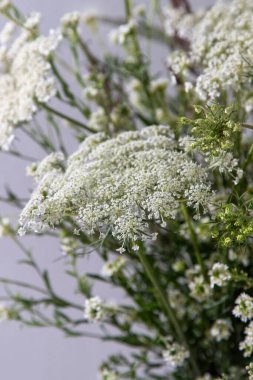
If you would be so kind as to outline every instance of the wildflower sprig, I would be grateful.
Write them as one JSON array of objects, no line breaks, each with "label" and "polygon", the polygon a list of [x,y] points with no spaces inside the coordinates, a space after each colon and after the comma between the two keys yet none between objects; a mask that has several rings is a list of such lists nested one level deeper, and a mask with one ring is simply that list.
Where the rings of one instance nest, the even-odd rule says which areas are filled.
[{"label": "wildflower sprig", "polygon": [[213,233],[213,237],[219,238],[219,244],[224,247],[230,247],[233,245],[242,245],[247,243],[249,238],[253,236],[253,223],[251,213],[251,206],[249,203],[246,205],[241,204],[237,205],[233,203],[229,203],[221,205],[216,217],[216,222]]},{"label": "wildflower sprig", "polygon": [[[113,355],[100,368],[99,375],[102,380],[172,379],[177,380],[249,380],[252,376],[251,369],[253,337],[252,174],[252,76],[250,70],[253,55],[252,0],[233,0],[228,4],[220,2],[206,10],[194,11],[187,0],[171,0],[171,7],[155,1],[135,7],[132,0],[124,0],[125,16],[121,18],[107,17],[75,11],[63,16],[53,32],[42,34],[40,30],[40,14],[23,15],[10,0],[0,0],[0,11],[8,20],[0,35],[0,149],[18,160],[26,161],[26,173],[32,177],[33,191],[25,199],[19,191],[6,186],[5,194],[0,196],[0,202],[17,208],[21,213],[19,227],[14,224],[13,216],[0,218],[0,239],[11,239],[23,256],[20,262],[36,274],[34,282],[18,276],[10,279],[1,274],[0,320],[16,320],[26,326],[57,328],[68,336],[97,338],[129,346],[129,352]],[[49,268],[39,264],[40,259],[26,245],[26,240],[16,234],[18,227],[20,235],[38,233],[57,242],[48,253],[60,273],[63,265],[68,291],[58,286],[58,276]],[[83,27],[93,24],[91,39],[102,40],[107,53],[96,52],[96,42],[91,44]],[[24,136],[30,140],[32,154],[23,152],[19,145]],[[100,271],[90,269],[86,259],[91,256],[99,262]],[[100,21],[106,23],[103,34],[98,37]],[[113,30],[106,33],[107,25],[113,25]],[[96,322],[96,333],[91,332]],[[15,139],[17,127],[19,139]]]},{"label": "wildflower sprig", "polygon": [[209,157],[215,158],[221,155],[222,152],[232,151],[235,145],[235,142],[238,137],[240,129],[240,123],[233,120],[233,114],[235,111],[233,106],[225,107],[218,104],[213,104],[213,105],[204,107],[199,105],[193,106],[197,117],[194,119],[183,117],[179,120],[179,125],[186,125],[191,126],[190,133],[194,140],[190,144],[191,148],[203,153]]}]

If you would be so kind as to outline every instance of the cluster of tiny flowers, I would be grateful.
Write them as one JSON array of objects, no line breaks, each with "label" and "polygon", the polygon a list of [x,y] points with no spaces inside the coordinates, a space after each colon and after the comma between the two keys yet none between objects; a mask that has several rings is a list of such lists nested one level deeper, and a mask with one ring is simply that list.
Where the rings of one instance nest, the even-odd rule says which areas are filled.
[{"label": "cluster of tiny flowers", "polygon": [[162,353],[164,359],[172,368],[174,370],[183,365],[185,361],[189,358],[189,351],[188,351],[181,345],[177,343],[170,340],[169,340],[167,344],[166,343],[166,348]]},{"label": "cluster of tiny flowers", "polygon": [[253,353],[253,322],[249,322],[251,323],[246,327],[245,332],[245,338],[240,344],[239,348],[242,352],[243,350],[244,357],[250,357]]},{"label": "cluster of tiny flowers", "polygon": [[89,321],[92,322],[96,322],[100,321],[105,317],[106,313],[103,303],[103,302],[100,297],[96,296],[85,300],[84,318]]},{"label": "cluster of tiny flowers", "polygon": [[218,263],[215,263],[212,268],[209,272],[210,280],[210,285],[212,289],[215,285],[221,287],[227,284],[227,283],[231,278],[231,274],[230,274],[228,266],[226,264]]},{"label": "cluster of tiny flowers", "polygon": [[211,292],[211,288],[209,284],[206,281],[204,277],[201,273],[201,269],[199,265],[196,265],[196,266],[186,271],[186,275],[189,289],[190,289],[190,293],[193,298],[200,302],[204,301],[208,299],[209,299]]},{"label": "cluster of tiny flowers", "polygon": [[62,152],[54,152],[46,156],[41,162],[37,163],[33,163],[27,167],[26,171],[28,175],[34,178],[37,183],[41,182],[40,181],[47,173],[57,169],[60,170],[64,167],[65,162],[65,158]]},{"label": "cluster of tiny flowers", "polygon": [[243,322],[247,322],[247,321],[252,319],[253,317],[253,298],[247,294],[245,293],[243,293],[239,295],[235,302],[236,305],[234,309],[233,310],[233,315],[236,317],[240,318]]},{"label": "cluster of tiny flowers", "polygon": [[1,100],[0,107],[0,149],[7,150],[13,138],[13,128],[23,123],[31,121],[33,114],[38,110],[38,103],[46,103],[56,92],[56,88],[54,79],[51,73],[51,67],[48,61],[49,54],[57,48],[62,36],[56,31],[51,31],[48,36],[39,36],[33,31],[37,30],[40,17],[40,14],[32,14],[24,23],[24,28],[16,39],[11,38],[13,29],[8,27],[9,32],[5,29],[4,35],[0,40],[0,64],[1,68],[0,81],[0,96]]},{"label": "cluster of tiny flowers", "polygon": [[112,261],[107,262],[103,267],[101,273],[106,277],[111,277],[122,271],[126,264],[126,260],[122,257],[118,257],[118,258]]},{"label": "cluster of tiny flowers", "polygon": [[220,156],[221,151],[228,151],[233,149],[236,139],[240,130],[240,124],[233,121],[231,117],[233,110],[233,106],[224,109],[222,106],[215,104],[205,108],[201,106],[193,106],[197,116],[196,119],[181,118],[180,124],[187,124],[191,126],[191,135],[193,136],[193,140],[191,144],[191,148],[214,157]]},{"label": "cluster of tiny flowers", "polygon": [[155,220],[157,224],[164,225],[164,219],[176,217],[181,199],[185,199],[187,204],[193,207],[197,215],[201,208],[205,210],[210,200],[211,195],[210,186],[205,169],[191,160],[186,153],[176,150],[176,143],[170,129],[165,126],[154,126],[144,128],[138,132],[124,132],[113,138],[109,139],[102,133],[87,138],[76,152],[62,166],[54,167],[41,178],[35,191],[20,217],[20,234],[30,230],[38,232],[56,225],[63,220],[66,215],[71,216],[76,220],[80,229],[90,234],[111,232],[113,236],[123,244],[135,242],[140,239],[156,238],[149,231],[148,220]]},{"label": "cluster of tiny flowers", "polygon": [[218,319],[213,325],[210,330],[210,334],[213,339],[218,342],[223,341],[221,340],[226,340],[230,337],[232,328],[231,322],[229,320],[225,319]]},{"label": "cluster of tiny flowers", "polygon": [[213,237],[218,237],[218,235],[220,239],[219,241],[221,245],[225,247],[229,247],[236,243],[239,244],[244,244],[247,242],[248,238],[252,236],[253,232],[253,223],[251,215],[248,210],[243,207],[239,207],[230,203],[225,205],[221,205],[219,212],[216,215],[216,220],[218,223],[219,230],[214,228]]},{"label": "cluster of tiny flowers", "polygon": [[79,242],[75,237],[71,236],[60,236],[60,241],[62,254],[65,255],[70,255],[75,253],[80,246]]},{"label": "cluster of tiny flowers", "polygon": [[170,37],[178,36],[183,39],[188,39],[191,34],[197,22],[198,23],[201,17],[203,17],[203,11],[200,11],[193,13],[186,12],[182,6],[177,8],[170,5],[164,9],[163,13],[165,20],[164,25],[166,34]]},{"label": "cluster of tiny flowers", "polygon": [[249,380],[253,380],[253,363],[250,363],[246,368],[247,371],[249,376]]},{"label": "cluster of tiny flowers", "polygon": [[240,124],[232,120],[232,114],[234,111],[233,106],[225,108],[219,105],[215,104],[209,107],[195,106],[194,107],[197,117],[193,119],[182,117],[179,122],[180,125],[187,125],[191,126],[190,136],[188,138],[184,137],[181,140],[181,144],[187,151],[196,150],[204,155],[210,169],[218,169],[220,173],[227,173],[232,176],[236,185],[241,178],[244,172],[239,167],[238,159],[234,158],[232,152],[240,130]]},{"label": "cluster of tiny flowers", "polygon": [[64,15],[61,19],[61,27],[63,31],[63,32],[69,28],[71,28],[75,29],[78,25],[80,21],[81,17],[81,13],[77,11],[73,11],[73,12],[68,13]]},{"label": "cluster of tiny flowers", "polygon": [[[177,56],[180,62],[188,61],[188,66],[199,64],[202,70],[196,81],[195,87],[198,94],[203,100],[214,99],[220,95],[221,91],[230,88],[237,91],[250,80],[243,74],[248,70],[247,63],[252,61],[253,53],[253,29],[251,16],[253,11],[253,4],[251,0],[234,0],[228,3],[219,1],[204,14],[193,17],[180,15],[175,15],[175,22],[170,21],[166,23],[166,29],[170,32],[168,25],[172,25],[176,24],[177,18],[181,17],[181,24],[189,22],[191,27],[194,23],[190,33],[188,33],[189,28],[185,27],[185,33],[180,34],[189,41],[191,48],[189,53],[185,54],[180,51]],[[175,61],[175,56],[173,56],[171,66]],[[180,22],[179,24],[179,34],[180,32]]]},{"label": "cluster of tiny flowers", "polygon": [[136,21],[134,20],[130,20],[127,24],[121,25],[116,29],[112,30],[109,35],[109,38],[114,44],[123,45],[127,42],[128,38],[133,32],[135,29],[136,25]]}]

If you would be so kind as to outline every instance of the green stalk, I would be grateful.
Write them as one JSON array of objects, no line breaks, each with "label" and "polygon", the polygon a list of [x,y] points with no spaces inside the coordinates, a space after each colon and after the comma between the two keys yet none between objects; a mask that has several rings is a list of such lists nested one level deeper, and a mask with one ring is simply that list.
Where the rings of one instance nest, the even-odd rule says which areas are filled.
[{"label": "green stalk", "polygon": [[190,353],[190,361],[195,373],[199,375],[199,370],[197,364],[188,344],[185,336],[176,317],[175,318],[174,312],[170,305],[169,301],[166,295],[157,278],[156,274],[149,261],[146,254],[143,251],[141,247],[138,252],[140,260],[148,276],[154,287],[155,291],[155,295],[157,299],[168,319],[170,325],[172,325],[175,330],[178,337],[183,344]]},{"label": "green stalk", "polygon": [[198,240],[192,224],[191,219],[188,212],[187,208],[183,202],[181,205],[181,209],[183,214],[189,230],[190,236],[194,251],[195,255],[197,261],[200,266],[202,274],[206,281],[208,281],[207,273],[206,272],[204,263],[199,249]]},{"label": "green stalk", "polygon": [[88,131],[92,133],[96,132],[85,124],[59,111],[54,109],[51,107],[47,105],[43,104],[42,107],[48,111],[63,119],[64,119],[70,123],[77,126],[87,130]]},{"label": "green stalk", "polygon": [[125,0],[125,11],[128,21],[131,17],[131,0]]}]

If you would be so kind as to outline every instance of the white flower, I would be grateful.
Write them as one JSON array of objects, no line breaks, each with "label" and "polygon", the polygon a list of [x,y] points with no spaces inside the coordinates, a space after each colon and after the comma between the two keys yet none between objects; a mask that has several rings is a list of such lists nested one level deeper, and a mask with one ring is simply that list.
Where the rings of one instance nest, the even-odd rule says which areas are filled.
[{"label": "white flower", "polygon": [[[47,57],[57,46],[59,42],[59,34],[52,31],[48,37],[42,36],[31,40],[31,36],[26,29],[11,45],[5,53],[5,71],[0,77],[0,149],[7,150],[13,138],[13,128],[19,125],[30,121],[35,113],[38,109],[37,102],[47,102],[56,92],[55,87]],[[30,26],[35,24],[31,20]]]},{"label": "white flower", "polygon": [[209,272],[210,280],[210,285],[212,289],[215,285],[221,287],[227,283],[231,278],[231,274],[230,274],[228,266],[224,264],[217,262],[219,263],[215,263],[212,268]]},{"label": "white flower", "polygon": [[199,302],[200,302],[204,301],[210,297],[212,289],[205,279],[201,272],[201,269],[199,265],[196,265],[192,268],[187,270],[186,272],[186,276],[191,296],[197,300]]},{"label": "white flower", "polygon": [[105,112],[105,110],[101,107],[100,107],[91,113],[89,120],[89,127],[94,130],[98,132],[106,130],[106,128],[108,124],[108,117]]},{"label": "white flower", "polygon": [[246,322],[251,319],[253,318],[253,298],[245,293],[241,293],[238,297],[235,302],[236,306],[233,310],[234,317],[235,316],[239,318],[244,322]]},{"label": "white flower", "polygon": [[24,28],[28,29],[32,31],[37,30],[39,26],[41,18],[41,14],[37,12],[34,12],[29,15],[29,17],[25,20],[24,27]]},{"label": "white flower", "polygon": [[101,272],[104,276],[109,277],[110,277],[118,273],[124,268],[126,264],[126,260],[122,257],[118,257],[118,258],[112,261],[107,262],[103,267]]},{"label": "white flower", "polygon": [[91,10],[87,10],[81,14],[81,18],[84,23],[85,24],[93,29],[97,26],[96,25],[98,17],[98,12],[94,9],[89,9]]},{"label": "white flower", "polygon": [[109,35],[109,39],[114,43],[116,44],[123,45],[126,43],[127,39],[129,36],[134,30],[136,26],[136,22],[134,20],[130,20],[127,24],[123,25],[121,25],[116,29],[111,31]]},{"label": "white flower", "polygon": [[189,358],[189,352],[181,345],[175,342],[169,342],[166,344],[166,348],[162,353],[164,359],[172,368],[173,369],[180,367],[184,364],[185,360]]},{"label": "white flower", "polygon": [[224,319],[219,319],[216,321],[215,322],[210,330],[210,334],[212,338],[218,342],[223,341],[221,340],[226,340],[230,337],[231,333],[232,326],[230,320]]},{"label": "white flower", "polygon": [[88,320],[88,321],[95,322],[100,321],[104,318],[105,314],[105,310],[103,306],[103,303],[100,297],[96,296],[88,299],[86,299],[85,304],[84,314],[84,318]]},{"label": "white flower", "polygon": [[246,327],[245,332],[245,338],[240,344],[239,349],[242,351],[244,351],[244,357],[250,357],[253,353],[253,322],[249,322],[251,323]]},{"label": "white flower", "polygon": [[[0,45],[5,45],[10,41],[14,34],[16,26],[15,25],[13,22],[7,22],[2,30],[0,34]],[[4,47],[2,46],[1,46],[2,48]],[[5,48],[6,50],[6,45]]]},{"label": "white flower", "polygon": [[9,314],[8,310],[4,304],[0,304],[0,322],[7,320],[9,316]]},{"label": "white flower", "polygon": [[42,176],[37,188],[22,213],[20,219],[21,231],[42,231],[55,225],[64,219],[66,215],[72,215],[78,224],[80,229],[92,235],[96,230],[103,234],[110,230],[114,237],[121,242],[135,242],[139,239],[151,239],[155,236],[150,233],[148,220],[153,220],[162,225],[165,218],[175,218],[178,211],[180,198],[187,199],[187,203],[196,209],[197,214],[200,205],[205,209],[210,200],[210,186],[205,169],[193,162],[185,153],[175,150],[176,144],[171,130],[165,126],[145,127],[139,132],[124,132],[113,138],[109,139],[103,133],[87,138],[76,152],[65,162],[59,167],[53,168]]},{"label": "white flower", "polygon": [[73,12],[68,13],[64,15],[61,19],[61,26],[63,30],[67,29],[68,28],[76,28],[80,21],[81,17],[81,13],[77,11],[73,11]]},{"label": "white flower", "polygon": [[253,2],[250,0],[233,0],[229,2],[218,1],[208,10],[204,13],[200,13],[191,15],[184,13],[183,9],[170,9],[167,13],[166,30],[169,35],[173,35],[176,33],[183,38],[187,39],[190,44],[190,53],[184,53],[180,51],[174,53],[169,59],[170,63],[169,65],[175,73],[185,75],[190,79],[190,75],[187,71],[185,64],[189,67],[192,65],[200,69],[200,73],[196,81],[195,89],[201,99],[210,101],[215,99],[220,96],[223,90],[231,90],[236,91],[241,90],[241,97],[243,93],[242,89],[245,89],[245,94],[250,93],[251,89],[251,78],[244,73],[250,70],[248,62],[252,62],[253,52],[253,26],[252,22]]}]

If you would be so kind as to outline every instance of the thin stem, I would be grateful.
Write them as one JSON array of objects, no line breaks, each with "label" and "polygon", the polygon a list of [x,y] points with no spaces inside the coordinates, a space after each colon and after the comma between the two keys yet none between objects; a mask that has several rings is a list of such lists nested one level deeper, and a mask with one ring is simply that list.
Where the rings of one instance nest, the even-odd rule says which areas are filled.
[{"label": "thin stem", "polygon": [[125,0],[125,11],[128,21],[131,17],[131,0]]},{"label": "thin stem", "polygon": [[156,296],[158,301],[162,307],[170,323],[173,327],[177,333],[178,337],[183,343],[187,349],[190,353],[190,359],[192,366],[194,370],[198,375],[199,372],[198,367],[191,351],[187,342],[187,340],[180,326],[180,325],[175,316],[173,310],[170,305],[169,301],[165,293],[158,280],[154,270],[151,265],[146,255],[140,247],[139,252],[138,250],[140,260],[148,276],[154,287]]},{"label": "thin stem", "polygon": [[191,241],[193,246],[196,259],[201,268],[201,271],[206,281],[207,280],[208,280],[206,272],[204,263],[199,249],[198,240],[192,224],[191,219],[188,212],[187,207],[182,202],[181,209],[183,214],[189,230]]},{"label": "thin stem", "polygon": [[61,118],[64,119],[72,124],[73,124],[87,130],[88,131],[92,133],[96,132],[85,124],[59,111],[54,109],[51,107],[47,105],[43,104],[43,109],[44,107],[47,111],[51,112]]},{"label": "thin stem", "polygon": [[253,125],[247,124],[243,124],[245,123],[241,124],[241,127],[244,128],[250,129],[253,130]]}]

